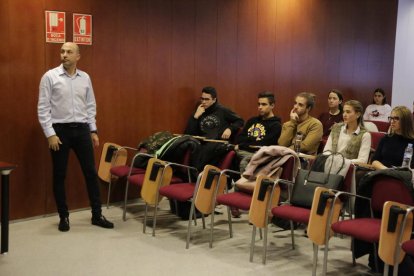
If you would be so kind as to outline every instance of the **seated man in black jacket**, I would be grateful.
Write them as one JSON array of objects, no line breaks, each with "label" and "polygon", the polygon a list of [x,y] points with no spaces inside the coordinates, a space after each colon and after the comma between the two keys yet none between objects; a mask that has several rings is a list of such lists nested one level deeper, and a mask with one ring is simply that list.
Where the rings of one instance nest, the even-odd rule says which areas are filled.
[{"label": "seated man in black jacket", "polygon": [[251,118],[247,122],[241,134],[239,135],[237,140],[238,144],[235,148],[237,155],[240,160],[240,170],[242,173],[245,169],[255,151],[261,146],[277,145],[277,142],[281,133],[281,122],[280,118],[274,115],[273,110],[275,103],[274,94],[269,91],[265,91],[258,94],[258,109],[259,115]]},{"label": "seated man in black jacket", "polygon": [[[185,132],[187,134],[198,136],[202,136],[209,139],[220,140],[229,140],[242,127],[244,122],[242,118],[229,109],[219,104],[218,102],[216,89],[213,87],[203,87],[200,102],[194,114],[189,119]],[[206,164],[216,165],[226,151],[226,147],[221,143],[205,143],[200,149],[199,151],[192,159],[194,166],[201,171]]]}]

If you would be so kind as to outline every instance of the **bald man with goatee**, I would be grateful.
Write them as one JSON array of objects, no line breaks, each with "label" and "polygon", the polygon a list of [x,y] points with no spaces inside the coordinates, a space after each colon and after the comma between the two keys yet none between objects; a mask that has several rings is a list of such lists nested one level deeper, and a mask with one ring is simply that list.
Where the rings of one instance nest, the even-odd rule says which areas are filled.
[{"label": "bald man with goatee", "polygon": [[85,181],[92,211],[91,224],[105,228],[114,228],[113,224],[102,215],[99,187],[94,157],[94,147],[99,146],[99,141],[96,122],[96,103],[91,80],[88,74],[78,69],[77,64],[81,57],[78,45],[72,42],[68,42],[63,44],[60,50],[61,65],[46,72],[41,79],[39,90],[38,111],[38,118],[48,143],[53,165],[53,191],[60,219],[58,227],[59,231],[66,232],[70,230],[68,207],[66,201],[65,182],[69,152],[73,150],[81,166]]}]

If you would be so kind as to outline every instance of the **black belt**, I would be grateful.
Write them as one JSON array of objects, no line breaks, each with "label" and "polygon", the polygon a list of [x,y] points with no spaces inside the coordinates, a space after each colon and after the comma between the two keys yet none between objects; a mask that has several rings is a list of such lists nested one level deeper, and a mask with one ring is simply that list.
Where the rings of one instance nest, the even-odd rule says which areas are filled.
[{"label": "black belt", "polygon": [[88,123],[79,123],[73,122],[71,123],[57,123],[53,124],[53,126],[57,126],[68,127],[72,128],[83,127],[88,125]]}]

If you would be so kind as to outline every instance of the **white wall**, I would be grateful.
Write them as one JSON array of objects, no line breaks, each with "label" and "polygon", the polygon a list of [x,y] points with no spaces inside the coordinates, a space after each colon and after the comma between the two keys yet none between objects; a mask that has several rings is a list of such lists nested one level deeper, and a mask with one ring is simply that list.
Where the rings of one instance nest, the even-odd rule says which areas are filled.
[{"label": "white wall", "polygon": [[414,94],[414,0],[399,0],[398,9],[397,25],[394,64],[392,95],[392,106],[405,105],[411,109],[413,108]]}]

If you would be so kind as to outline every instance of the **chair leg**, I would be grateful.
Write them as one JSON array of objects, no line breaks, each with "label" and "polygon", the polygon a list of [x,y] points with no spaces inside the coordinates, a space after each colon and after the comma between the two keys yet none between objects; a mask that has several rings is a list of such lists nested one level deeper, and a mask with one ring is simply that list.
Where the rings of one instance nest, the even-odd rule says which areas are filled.
[{"label": "chair leg", "polygon": [[108,186],[108,193],[107,198],[107,202],[106,206],[108,210],[109,209],[110,195],[111,193],[112,175],[110,175]]},{"label": "chair leg", "polygon": [[326,240],[325,249],[324,247],[324,252],[323,267],[322,276],[325,276],[327,272],[327,262],[328,258],[329,244],[329,240]]},{"label": "chair leg", "polygon": [[261,240],[263,239],[263,235],[262,230],[263,229],[259,228],[259,236]]},{"label": "chair leg", "polygon": [[233,236],[232,226],[231,211],[229,206],[227,206],[228,221],[229,225],[229,230],[230,238],[234,237]]},{"label": "chair leg", "polygon": [[[399,264],[397,262],[393,267],[393,275],[398,275]],[[385,272],[385,267],[384,270]],[[387,270],[388,272],[388,269]]]},{"label": "chair leg", "polygon": [[[212,248],[213,239],[214,223],[215,215],[216,201],[217,200],[213,199],[212,202],[212,208],[211,217],[210,234],[210,248]],[[217,198],[216,197],[216,195],[214,195],[214,198]]]},{"label": "chair leg", "polygon": [[314,242],[313,245],[313,265],[312,276],[316,276],[317,266],[318,257],[318,253],[319,247]]},{"label": "chair leg", "polygon": [[354,240],[352,237],[351,242],[351,246],[352,258],[352,262],[353,266],[356,266],[356,260],[354,252]]},{"label": "chair leg", "polygon": [[124,202],[123,211],[123,221],[126,221],[126,212],[127,200],[128,194],[129,182],[127,179],[126,183],[125,194]]},{"label": "chair leg", "polygon": [[[194,209],[193,215],[193,217],[192,215],[194,221],[194,225],[197,226],[197,218],[195,210]],[[205,220],[204,215],[203,213],[201,217],[202,219],[203,227],[205,224],[204,218]]]},{"label": "chair leg", "polygon": [[[201,214],[202,224],[203,229],[207,228],[206,227],[205,224],[206,226],[205,222],[205,218],[204,214]],[[196,226],[197,224],[196,219],[196,215],[194,211],[194,225]]]},{"label": "chair leg", "polygon": [[149,204],[145,203],[145,211],[144,215],[143,228],[143,232],[145,235],[146,229],[147,219],[148,209],[148,205]]},{"label": "chair leg", "polygon": [[189,245],[191,234],[191,220],[192,222],[191,218],[193,217],[195,207],[194,205],[194,201],[192,200],[188,222],[188,227],[186,243],[186,249],[190,248],[189,247]]},{"label": "chair leg", "polygon": [[269,227],[265,226],[264,231],[263,248],[263,253],[262,260],[263,264],[266,264],[267,250],[267,240],[268,228]]},{"label": "chair leg", "polygon": [[[389,265],[385,263],[384,264],[384,269],[383,276],[388,276],[389,272]],[[394,275],[398,275],[398,271],[397,274],[394,274],[396,272],[393,272],[393,276]],[[397,266],[396,264],[395,266]]]},{"label": "chair leg", "polygon": [[214,207],[213,210],[211,214],[211,218],[210,233],[210,243],[209,247],[212,248],[213,238],[214,222]]},{"label": "chair leg", "polygon": [[294,232],[294,228],[293,221],[290,221],[291,235],[292,244],[292,248],[293,250],[295,249],[295,245]]},{"label": "chair leg", "polygon": [[378,274],[379,270],[378,259],[377,247],[375,242],[373,245],[374,250],[374,254],[375,268],[375,272],[377,272]]},{"label": "chair leg", "polygon": [[155,236],[156,225],[157,219],[158,204],[156,201],[154,208],[153,219],[153,223],[152,236]]},{"label": "chair leg", "polygon": [[250,253],[250,262],[253,262],[254,246],[255,242],[256,230],[256,226],[253,225],[252,236],[251,240]]}]

